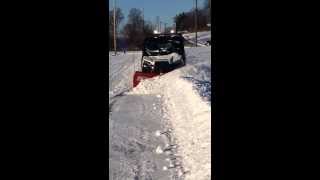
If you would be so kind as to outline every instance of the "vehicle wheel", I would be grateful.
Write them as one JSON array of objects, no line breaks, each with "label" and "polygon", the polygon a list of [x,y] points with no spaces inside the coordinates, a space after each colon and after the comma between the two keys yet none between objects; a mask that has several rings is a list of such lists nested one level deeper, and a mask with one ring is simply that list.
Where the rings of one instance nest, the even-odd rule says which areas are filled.
[{"label": "vehicle wheel", "polygon": [[144,73],[148,71],[148,69],[143,67],[142,68],[142,72]]},{"label": "vehicle wheel", "polygon": [[142,67],[142,69],[141,69],[143,73],[147,73],[151,72],[151,71],[150,67]]},{"label": "vehicle wheel", "polygon": [[143,69],[143,56],[141,59],[141,64],[140,62],[141,67],[141,71],[143,71],[144,67]]}]

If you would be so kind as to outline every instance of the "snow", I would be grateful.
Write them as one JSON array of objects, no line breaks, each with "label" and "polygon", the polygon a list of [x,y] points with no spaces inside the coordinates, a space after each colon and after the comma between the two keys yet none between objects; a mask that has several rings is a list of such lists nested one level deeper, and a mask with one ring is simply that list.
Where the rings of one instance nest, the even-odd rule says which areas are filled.
[{"label": "snow", "polygon": [[173,179],[174,176],[179,174],[171,169],[168,171],[162,171],[161,168],[170,164],[166,161],[167,155],[163,153],[164,152],[163,148],[171,141],[164,136],[156,136],[155,132],[159,131],[164,132],[165,128],[162,118],[162,111],[152,111],[150,105],[155,102],[160,101],[155,96],[149,95],[126,95],[119,97],[112,104],[109,121],[109,179],[119,180],[128,179],[155,179],[164,180]]},{"label": "snow", "polygon": [[130,90],[132,86],[132,74],[138,69],[138,65],[134,63],[141,57],[141,52],[132,52],[124,54],[121,51],[117,56],[113,56],[114,52],[110,52],[109,55],[109,98],[117,95],[126,91]]},{"label": "snow", "polygon": [[187,52],[187,66],[158,77],[147,79],[140,83],[130,94],[155,94],[160,95],[163,99],[163,110],[169,118],[172,126],[174,135],[180,148],[178,148],[178,154],[183,157],[183,166],[191,172],[186,175],[186,179],[195,180],[193,179],[204,180],[211,179],[211,107],[209,102],[211,101],[211,77],[210,48],[204,47],[200,47],[198,48],[190,48]]},{"label": "snow", "polygon": [[[186,48],[186,55],[187,65],[168,73],[149,79],[145,79],[136,87],[132,89],[132,79],[134,71],[139,70],[140,64],[141,52],[132,52],[115,56],[109,55],[109,79],[110,83],[109,94],[109,103],[112,113],[109,122],[109,127],[112,131],[110,136],[113,147],[121,145],[124,150],[120,152],[112,150],[112,170],[115,174],[114,179],[132,179],[139,178],[166,179],[207,180],[211,179],[211,95],[211,51],[210,47],[198,47],[194,48]],[[125,158],[125,152],[130,152],[130,148],[141,154],[129,158]],[[138,142],[148,150],[140,151],[139,146],[133,147],[129,145],[133,142]],[[198,33],[200,39],[204,40],[209,37],[210,32]],[[154,168],[137,168],[140,167],[146,167],[148,163]],[[122,164],[120,165],[117,159],[121,159]]]},{"label": "snow", "polygon": [[[199,32],[197,33],[198,39],[197,37],[198,45],[201,46],[205,46],[206,42],[209,40],[211,40],[211,31],[202,31],[204,32]],[[183,34],[184,38],[190,42],[194,44],[195,44],[195,33],[185,33],[187,34]]]},{"label": "snow", "polygon": [[161,154],[163,153],[163,151],[159,145],[156,150],[156,153]]}]

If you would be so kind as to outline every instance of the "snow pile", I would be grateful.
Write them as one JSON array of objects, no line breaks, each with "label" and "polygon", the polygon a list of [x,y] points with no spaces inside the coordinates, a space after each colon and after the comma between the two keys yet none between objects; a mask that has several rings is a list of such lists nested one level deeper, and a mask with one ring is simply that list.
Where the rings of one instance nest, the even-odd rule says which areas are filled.
[{"label": "snow pile", "polygon": [[187,64],[184,68],[177,69],[169,73],[150,79],[143,80],[130,94],[152,94],[161,97],[163,104],[163,111],[168,118],[172,126],[173,132],[179,146],[178,153],[182,158],[184,168],[186,173],[184,178],[192,180],[207,180],[211,179],[211,108],[210,104],[211,98],[211,50],[207,47],[199,47],[186,49],[187,59]]}]

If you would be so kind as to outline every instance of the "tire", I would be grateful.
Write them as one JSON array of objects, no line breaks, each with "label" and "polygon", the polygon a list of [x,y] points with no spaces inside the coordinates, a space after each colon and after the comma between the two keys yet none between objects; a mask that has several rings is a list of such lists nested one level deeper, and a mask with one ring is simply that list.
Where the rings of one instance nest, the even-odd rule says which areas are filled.
[{"label": "tire", "polygon": [[142,72],[145,73],[147,72],[147,69],[142,67]]},{"label": "tire", "polygon": [[180,64],[180,66],[185,66],[185,61],[183,59]]},{"label": "tire", "polygon": [[143,65],[143,56],[141,59],[141,64],[140,62],[141,66],[141,70],[143,73],[143,68],[144,70]]},{"label": "tire", "polygon": [[144,74],[145,73],[151,72],[150,68],[146,67],[145,68],[142,64],[141,70]]},{"label": "tire", "polygon": [[186,64],[186,59],[184,54],[183,56],[182,60],[183,59],[181,63],[181,66],[185,66]]}]

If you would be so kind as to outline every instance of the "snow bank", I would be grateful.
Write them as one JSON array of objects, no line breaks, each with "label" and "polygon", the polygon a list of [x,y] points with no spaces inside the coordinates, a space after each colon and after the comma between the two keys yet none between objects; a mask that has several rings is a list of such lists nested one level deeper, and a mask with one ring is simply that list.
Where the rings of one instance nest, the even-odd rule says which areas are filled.
[{"label": "snow bank", "polygon": [[[202,46],[206,46],[205,45],[208,40],[211,40],[211,31],[205,31],[201,32],[198,32],[197,34],[198,38],[197,36],[198,45]],[[186,33],[188,34],[183,34],[184,38],[189,41],[193,43],[195,43],[195,33]]]},{"label": "snow bank", "polygon": [[209,47],[200,47],[186,49],[187,59],[187,65],[184,67],[163,75],[150,79],[144,80],[130,93],[137,94],[155,94],[162,98],[163,102],[163,111],[168,118],[172,126],[173,132],[179,146],[178,153],[182,158],[184,168],[186,173],[185,175],[185,179],[195,180],[207,180],[211,179],[211,108],[210,104],[211,98],[211,52]]}]

